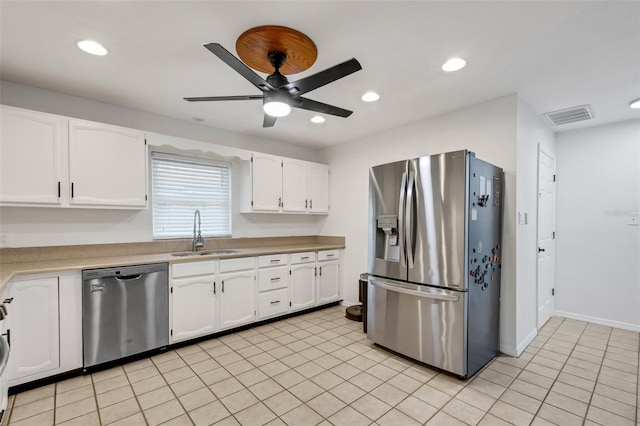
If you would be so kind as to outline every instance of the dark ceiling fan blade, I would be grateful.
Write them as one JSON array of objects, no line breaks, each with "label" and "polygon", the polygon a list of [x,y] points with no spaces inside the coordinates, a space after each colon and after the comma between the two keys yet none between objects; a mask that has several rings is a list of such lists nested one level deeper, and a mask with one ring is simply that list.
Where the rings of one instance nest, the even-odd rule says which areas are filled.
[{"label": "dark ceiling fan blade", "polygon": [[268,83],[248,67],[236,57],[229,52],[218,43],[210,43],[205,45],[205,47],[255,86],[262,91],[268,91],[276,89]]},{"label": "dark ceiling fan blade", "polygon": [[182,99],[190,102],[211,101],[218,101],[241,100],[246,100],[263,99],[263,95],[242,95],[238,96],[224,96],[202,97],[186,97]]},{"label": "dark ceiling fan blade", "polygon": [[301,95],[351,74],[362,69],[360,63],[354,58],[320,72],[290,83],[284,86],[288,91],[294,95]]},{"label": "dark ceiling fan blade", "polygon": [[323,113],[337,116],[346,118],[350,116],[354,112],[349,110],[348,110],[327,104],[302,97],[297,98],[298,102],[292,102],[292,107]]},{"label": "dark ceiling fan blade", "polygon": [[273,127],[277,119],[277,117],[271,116],[265,113],[264,116],[263,123],[263,127]]}]

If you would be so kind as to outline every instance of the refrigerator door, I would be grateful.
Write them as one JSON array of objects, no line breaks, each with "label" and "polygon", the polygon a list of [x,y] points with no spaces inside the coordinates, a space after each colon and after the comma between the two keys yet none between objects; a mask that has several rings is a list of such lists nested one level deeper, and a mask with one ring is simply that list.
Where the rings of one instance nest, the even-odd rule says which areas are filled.
[{"label": "refrigerator door", "polygon": [[368,256],[368,273],[394,279],[407,280],[407,275],[405,245],[405,222],[406,190],[409,178],[407,167],[407,160],[373,167],[370,170],[369,193],[369,233]]},{"label": "refrigerator door", "polygon": [[468,151],[458,151],[409,160],[409,172],[415,176],[414,189],[407,189],[407,210],[411,219],[407,229],[408,281],[460,290],[466,289],[465,272],[465,217],[467,201],[467,161]]},{"label": "refrigerator door", "polygon": [[393,281],[369,276],[367,303],[367,337],[382,346],[417,360],[448,371],[463,377],[467,376],[466,319],[467,293]]}]

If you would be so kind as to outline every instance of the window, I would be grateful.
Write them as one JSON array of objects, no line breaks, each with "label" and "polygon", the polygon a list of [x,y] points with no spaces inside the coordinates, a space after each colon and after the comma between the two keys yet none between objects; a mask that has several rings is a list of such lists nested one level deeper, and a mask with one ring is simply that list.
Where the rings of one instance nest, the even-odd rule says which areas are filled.
[{"label": "window", "polygon": [[231,236],[231,187],[230,164],[203,159],[171,155],[153,152],[152,157],[153,238],[176,238],[193,236],[194,213],[196,209],[200,210],[202,235],[206,237]]}]

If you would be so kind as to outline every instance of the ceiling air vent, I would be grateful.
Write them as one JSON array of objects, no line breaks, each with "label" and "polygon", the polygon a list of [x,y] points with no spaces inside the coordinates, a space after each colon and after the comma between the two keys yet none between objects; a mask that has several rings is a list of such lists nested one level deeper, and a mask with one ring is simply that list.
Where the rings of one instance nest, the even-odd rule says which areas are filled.
[{"label": "ceiling air vent", "polygon": [[555,126],[586,120],[593,119],[594,115],[591,109],[591,105],[583,105],[550,112],[544,113],[544,114]]}]

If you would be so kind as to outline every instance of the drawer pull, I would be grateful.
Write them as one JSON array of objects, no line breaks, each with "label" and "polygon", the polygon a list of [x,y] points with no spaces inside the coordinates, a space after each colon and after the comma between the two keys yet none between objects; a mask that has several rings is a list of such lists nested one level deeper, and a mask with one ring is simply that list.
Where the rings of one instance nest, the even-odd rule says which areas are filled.
[{"label": "drawer pull", "polygon": [[270,304],[272,305],[280,303],[280,300],[275,300],[277,301],[271,301]]},{"label": "drawer pull", "polygon": [[270,281],[278,281],[282,278],[278,277],[274,277],[276,278],[271,278]]},{"label": "drawer pull", "polygon": [[325,256],[330,257],[332,257],[336,255],[334,254],[328,254]]},{"label": "drawer pull", "polygon": [[310,258],[309,256],[305,256],[301,257],[301,260],[306,260]]},{"label": "drawer pull", "polygon": [[276,263],[280,262],[280,259],[274,259],[269,261],[271,262],[269,263]]}]

